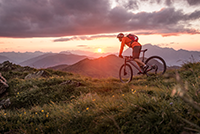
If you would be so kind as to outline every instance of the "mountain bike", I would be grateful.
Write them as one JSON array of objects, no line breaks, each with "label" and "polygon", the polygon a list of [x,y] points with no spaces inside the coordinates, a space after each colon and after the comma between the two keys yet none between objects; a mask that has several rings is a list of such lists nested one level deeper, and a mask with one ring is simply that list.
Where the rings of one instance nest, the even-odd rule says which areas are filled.
[{"label": "mountain bike", "polygon": [[147,69],[143,69],[143,68],[138,66],[134,60],[132,56],[124,56],[124,63],[120,68],[119,73],[119,77],[121,81],[121,82],[125,83],[129,83],[132,79],[133,75],[133,70],[131,66],[131,65],[135,68],[134,71],[138,71],[137,75],[138,74],[146,74],[148,76],[160,76],[164,74],[166,70],[166,62],[161,57],[157,56],[152,56],[148,58],[145,61],[145,52],[149,49],[144,49],[146,50],[141,50],[142,56],[142,62],[149,66],[148,67]]}]

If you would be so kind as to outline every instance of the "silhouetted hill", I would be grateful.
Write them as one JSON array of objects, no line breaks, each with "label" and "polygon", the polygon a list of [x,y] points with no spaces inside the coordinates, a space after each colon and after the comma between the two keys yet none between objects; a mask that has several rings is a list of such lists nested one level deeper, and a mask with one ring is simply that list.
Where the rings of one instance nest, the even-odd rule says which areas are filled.
[{"label": "silhouetted hill", "polygon": [[89,59],[87,58],[77,63],[67,67],[62,70],[65,71],[77,73],[88,76],[101,78],[104,77],[118,77],[118,72],[120,67],[123,63],[123,59],[116,57],[118,56],[113,55],[109,55],[109,56],[97,58],[98,59]]},{"label": "silhouetted hill", "polygon": [[36,68],[45,68],[59,65],[63,64],[67,64],[70,65],[75,63],[85,58],[86,58],[86,56],[82,56],[70,54],[69,55],[63,54],[59,54],[49,53],[47,54],[46,54],[39,56],[35,58],[33,58],[21,63],[20,65],[33,67]]}]

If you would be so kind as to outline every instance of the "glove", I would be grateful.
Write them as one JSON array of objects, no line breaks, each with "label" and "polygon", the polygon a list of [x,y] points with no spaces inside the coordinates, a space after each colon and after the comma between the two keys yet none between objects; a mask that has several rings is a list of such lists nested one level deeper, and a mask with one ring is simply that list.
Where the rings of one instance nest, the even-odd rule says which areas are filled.
[{"label": "glove", "polygon": [[121,55],[118,56],[121,58],[123,58],[123,56]]}]

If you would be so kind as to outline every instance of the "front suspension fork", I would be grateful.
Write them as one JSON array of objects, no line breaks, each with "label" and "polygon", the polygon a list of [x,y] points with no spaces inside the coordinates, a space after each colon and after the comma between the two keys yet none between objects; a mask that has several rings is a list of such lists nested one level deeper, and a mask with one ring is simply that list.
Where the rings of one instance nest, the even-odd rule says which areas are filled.
[{"label": "front suspension fork", "polygon": [[124,72],[123,70],[124,74],[125,76],[127,74],[126,69],[126,65],[127,59],[125,59],[124,62]]}]

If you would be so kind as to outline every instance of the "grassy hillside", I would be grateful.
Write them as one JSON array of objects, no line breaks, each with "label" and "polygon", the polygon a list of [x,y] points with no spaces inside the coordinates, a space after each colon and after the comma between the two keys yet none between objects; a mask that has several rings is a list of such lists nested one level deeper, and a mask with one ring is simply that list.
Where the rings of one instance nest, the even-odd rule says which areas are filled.
[{"label": "grassy hillside", "polygon": [[[0,98],[0,100],[10,98],[12,104],[8,108],[0,110],[0,133],[56,133],[54,134],[63,133],[94,133],[100,134],[105,133],[109,134],[114,133],[120,133],[124,134],[129,133],[143,133],[147,134],[164,133],[180,133],[185,132],[193,133],[200,132],[199,126],[200,124],[200,115],[198,110],[192,106],[198,106],[200,101],[200,70],[200,63],[188,63],[178,70],[181,80],[180,80],[177,74],[178,83],[175,77],[175,70],[167,71],[166,75],[160,78],[141,76],[134,77],[132,81],[128,84],[124,84],[119,81],[119,79],[112,78],[104,79],[97,79],[60,71],[45,70],[45,75],[44,77],[24,79],[27,74],[39,71],[35,69],[27,67],[21,67],[16,65],[12,65],[12,68],[0,69],[3,76],[8,80],[9,88],[7,92]],[[195,105],[187,104],[190,102]],[[185,100],[191,100],[186,103]]]}]

